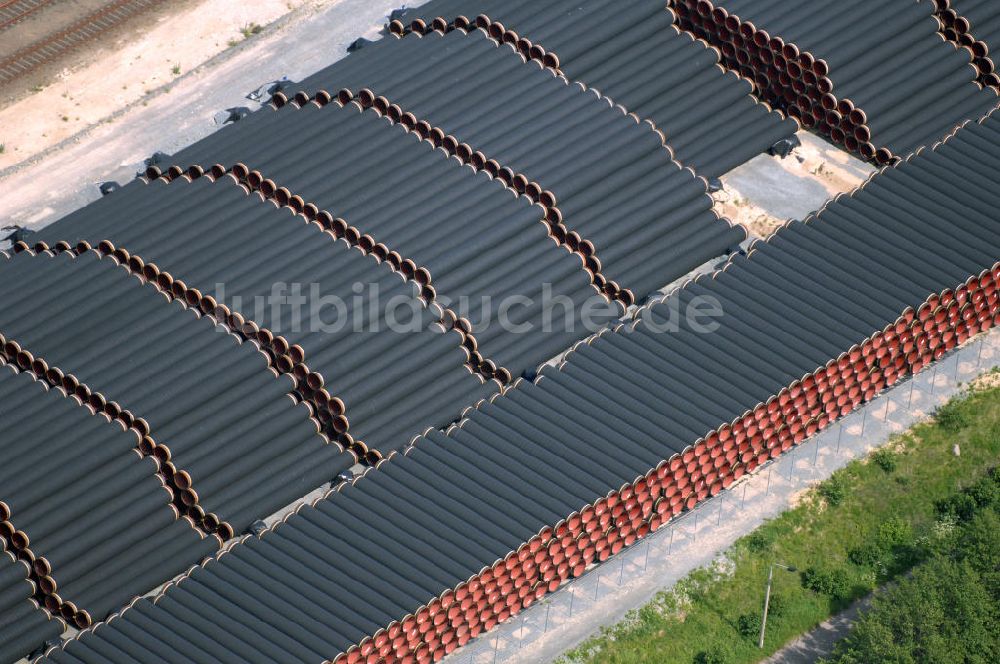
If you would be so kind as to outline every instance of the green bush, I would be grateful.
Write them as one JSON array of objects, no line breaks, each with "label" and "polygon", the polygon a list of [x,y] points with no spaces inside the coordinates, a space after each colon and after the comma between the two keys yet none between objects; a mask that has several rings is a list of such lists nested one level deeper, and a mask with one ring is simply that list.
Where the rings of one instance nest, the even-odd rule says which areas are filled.
[{"label": "green bush", "polygon": [[771,529],[759,528],[745,538],[745,544],[748,550],[754,553],[761,553],[770,549],[775,539],[776,535]]},{"label": "green bush", "polygon": [[752,614],[744,614],[740,616],[737,621],[737,631],[746,638],[758,638],[761,626],[761,615],[754,613]]},{"label": "green bush", "polygon": [[887,447],[877,449],[871,456],[872,461],[884,471],[888,473],[894,472],[897,466],[897,454]]},{"label": "green bush", "polygon": [[802,572],[801,579],[803,587],[835,599],[840,599],[848,597],[851,589],[849,578],[845,570],[838,568],[829,570],[810,567]]},{"label": "green bush", "polygon": [[957,494],[935,502],[935,508],[940,518],[951,517],[961,521],[968,521],[978,512],[991,505],[1000,505],[1000,483],[994,468],[989,475],[980,479],[970,487]]},{"label": "green bush", "polygon": [[939,407],[935,414],[937,421],[943,429],[951,433],[956,433],[970,425],[973,419],[973,415],[970,411],[971,405],[969,401],[960,399],[954,399]]},{"label": "green bush", "polygon": [[818,490],[821,496],[832,506],[837,506],[847,497],[848,490],[847,484],[839,473],[833,475],[825,481],[819,484]]},{"label": "green bush", "polygon": [[848,551],[848,559],[856,565],[874,569],[878,575],[890,574],[913,565],[918,557],[914,546],[915,542],[911,524],[907,521],[895,516],[881,523],[867,542]]},{"label": "green bush", "polygon": [[864,567],[874,567],[881,563],[883,558],[884,554],[880,547],[872,543],[868,543],[861,546],[850,549],[848,553],[848,559],[856,565]]},{"label": "green bush", "polygon": [[729,657],[720,647],[716,646],[708,650],[699,652],[693,659],[693,664],[729,664]]},{"label": "green bush", "polygon": [[771,620],[772,618],[776,619],[781,617],[785,613],[787,606],[784,596],[772,593],[769,603],[768,614],[768,619]]},{"label": "green bush", "polygon": [[942,499],[935,502],[935,508],[939,518],[951,517],[957,520],[964,521],[970,520],[977,510],[977,506],[975,500],[968,494],[964,492],[945,499]]}]

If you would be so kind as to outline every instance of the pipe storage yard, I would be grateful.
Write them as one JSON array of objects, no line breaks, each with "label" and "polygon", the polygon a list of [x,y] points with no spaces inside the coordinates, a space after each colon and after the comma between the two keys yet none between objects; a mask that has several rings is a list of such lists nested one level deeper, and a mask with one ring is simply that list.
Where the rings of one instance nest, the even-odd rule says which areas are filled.
[{"label": "pipe storage yard", "polygon": [[[15,662],[430,662],[439,660],[697,505],[999,322],[1000,238],[1000,117],[991,47],[1000,28],[1000,10],[975,0],[773,1],[437,0],[388,18],[381,38],[277,93],[256,112],[155,163],[122,188],[15,243],[0,261],[0,664]],[[759,240],[717,213],[709,192],[732,169],[790,150],[799,123],[882,168],[859,187]],[[333,489],[308,504],[302,498],[326,485]]]},{"label": "pipe storage yard", "polygon": [[997,105],[997,82],[993,77],[982,83],[973,50],[945,40],[934,2],[902,0],[874,3],[863,0],[837,0],[818,7],[813,3],[792,3],[774,0],[672,0],[680,27],[720,48],[725,66],[754,79],[758,95],[851,152],[884,165],[938,139],[957,123],[978,117]]}]

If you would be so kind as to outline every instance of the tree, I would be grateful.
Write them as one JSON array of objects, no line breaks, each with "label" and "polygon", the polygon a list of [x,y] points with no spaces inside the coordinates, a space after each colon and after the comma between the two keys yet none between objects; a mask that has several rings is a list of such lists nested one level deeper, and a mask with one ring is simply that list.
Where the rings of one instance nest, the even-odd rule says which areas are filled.
[{"label": "tree", "polygon": [[859,621],[851,633],[838,647],[833,659],[836,664],[867,664],[871,662],[898,664],[921,664],[927,662],[947,662],[951,664],[985,664],[1000,661],[1000,608],[983,585],[983,579],[968,561],[959,561],[952,557],[939,556],[917,567],[912,576],[874,600],[872,607]]}]

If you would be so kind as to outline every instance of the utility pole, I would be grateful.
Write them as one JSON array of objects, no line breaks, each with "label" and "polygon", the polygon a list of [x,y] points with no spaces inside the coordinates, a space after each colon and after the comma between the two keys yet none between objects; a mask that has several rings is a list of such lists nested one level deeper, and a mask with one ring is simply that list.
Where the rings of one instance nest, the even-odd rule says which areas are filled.
[{"label": "utility pole", "polygon": [[767,582],[761,625],[758,647],[762,649],[764,646],[765,632],[773,579],[773,575],[775,566],[780,567],[791,573],[797,571],[794,566],[787,566],[777,562],[770,564]]}]

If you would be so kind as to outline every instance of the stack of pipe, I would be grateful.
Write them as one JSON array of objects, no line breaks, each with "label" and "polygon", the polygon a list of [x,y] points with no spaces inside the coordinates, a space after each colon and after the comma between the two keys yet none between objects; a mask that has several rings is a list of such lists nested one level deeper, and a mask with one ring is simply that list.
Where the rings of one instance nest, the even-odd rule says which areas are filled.
[{"label": "stack of pipe", "polygon": [[529,0],[436,0],[407,11],[403,20],[394,21],[387,26],[392,34],[444,32],[459,28],[482,28],[499,41],[512,44],[524,56],[559,70],[570,80],[583,82],[642,118],[649,118],[664,134],[677,159],[707,178],[716,178],[797,132],[798,123],[752,97],[753,81],[719,68],[719,53],[674,26],[675,16],[662,0],[641,0],[623,4],[589,0],[562,0],[540,3]]},{"label": "stack of pipe", "polygon": [[1000,6],[989,0],[934,0],[943,26],[943,33],[948,40],[970,49],[976,57],[975,64],[980,73],[980,82],[994,88],[1000,88],[1000,75],[992,55],[1000,50]]},{"label": "stack of pipe", "polygon": [[[402,238],[395,242],[396,225],[415,226],[411,218],[429,213],[414,203],[433,200],[435,208],[454,205],[454,195],[439,181],[441,168],[423,173],[385,148],[413,138],[402,127],[413,126],[461,161],[503,179],[510,172],[514,189],[533,193],[545,207],[557,239],[583,255],[608,292],[628,305],[744,240],[745,232],[715,215],[705,181],[673,161],[660,133],[597,95],[535,66],[527,66],[510,45],[499,46],[482,32],[450,34],[379,41],[380,48],[365,49],[302,82],[303,111],[344,90],[343,100],[356,96],[359,104],[385,108],[385,117],[401,119],[392,131],[368,132],[355,136],[309,133],[290,140],[291,128],[308,121],[289,110],[271,121],[259,113],[176,154],[177,162],[244,161],[310,201],[336,213],[406,256]],[[381,161],[380,172],[391,171],[397,192],[372,195],[371,164]],[[408,210],[394,212],[389,222],[368,215],[405,195]],[[275,140],[261,146],[259,136],[279,127]],[[321,141],[331,141],[330,150],[319,152]],[[335,175],[345,185],[342,190],[330,182]],[[496,99],[504,99],[501,112],[496,110]],[[379,228],[394,235],[379,236]],[[312,110],[307,116],[324,117]]]},{"label": "stack of pipe", "polygon": [[[471,352],[477,355],[476,368],[486,362],[477,350],[491,348],[456,325],[456,316],[435,303],[431,286],[405,280],[384,261],[355,249],[330,222],[324,226],[317,214],[311,223],[288,208],[276,208],[240,186],[234,177],[205,175],[192,180],[182,176],[169,183],[160,178],[149,184],[137,181],[66,218],[41,234],[52,240],[65,231],[75,243],[83,240],[106,251],[123,249],[142,264],[142,272],[162,284],[182,282],[188,290],[188,300],[204,312],[229,304],[263,329],[280,336],[300,352],[299,367],[308,367],[318,388],[312,396],[329,435],[374,463],[376,453],[396,449],[430,426],[444,426],[458,418],[464,405],[497,392],[501,384],[469,370]],[[543,224],[509,196],[497,200],[515,224],[519,210],[526,239]],[[274,294],[301,302],[275,300],[276,306],[254,306]],[[571,276],[584,275],[578,264],[571,266]],[[546,341],[537,331],[534,339],[543,349]],[[570,256],[549,246],[556,258]],[[332,409],[320,406],[333,401],[338,405]],[[556,353],[551,349],[538,362]]]},{"label": "stack of pipe", "polygon": [[[0,662],[11,663],[29,655],[47,641],[57,638],[65,629],[65,625],[60,618],[52,618],[39,604],[35,597],[37,587],[29,578],[30,570],[29,565],[7,550],[5,540],[0,537],[0,628]],[[8,521],[0,518],[0,528],[7,528]],[[0,517],[5,516],[4,507],[0,504]]]},{"label": "stack of pipe", "polygon": [[901,0],[875,4],[864,0],[839,0],[827,3],[789,3],[776,0],[673,0],[680,26],[721,49],[724,65],[755,79],[759,96],[780,107],[812,129],[865,158],[885,165],[943,137],[964,121],[981,115],[997,105],[997,92],[979,82],[973,51],[943,40],[932,3]]},{"label": "stack of pipe", "polygon": [[[159,461],[136,450],[141,440],[137,432],[111,423],[105,415],[98,416],[29,373],[18,373],[9,365],[0,366],[0,398],[6,413],[0,424],[0,484],[8,525],[2,532],[11,552],[32,566],[32,578],[48,610],[81,628],[117,609],[134,596],[162,583],[221,547],[218,537],[205,537],[187,517],[181,517],[172,503],[173,495],[159,474]],[[0,610],[0,621],[8,618]]]},{"label": "stack of pipe", "polygon": [[[1000,118],[962,129],[947,142],[880,173],[849,196],[841,196],[805,222],[792,222],[720,272],[690,282],[670,296],[637,312],[637,321],[578,346],[561,365],[480,405],[447,433],[435,432],[257,538],[249,538],[166,589],[161,596],[48,654],[45,662],[133,662],[169,643],[176,660],[212,658],[234,662],[252,651],[258,660],[360,662],[435,661],[641,537],[874,396],[1000,320],[1000,226],[993,211],[1000,202]],[[684,311],[697,297],[700,310],[717,303],[718,316],[685,323]],[[678,330],[666,327],[675,308],[682,313]],[[353,582],[361,568],[366,583]]]},{"label": "stack of pipe", "polygon": [[[278,113],[254,115],[253,135],[268,133],[301,137],[317,150],[329,141],[331,149],[315,164],[301,158],[303,146],[281,141],[275,146],[255,144],[242,134],[223,131],[176,156],[206,164],[210,158],[248,170],[247,184],[264,190],[277,202],[292,203],[291,199],[309,200],[301,212],[339,238],[379,257],[374,247],[382,246],[387,265],[420,284],[425,299],[459,311],[476,342],[469,350],[478,352],[474,367],[489,378],[495,375],[503,382],[543,362],[581,336],[579,320],[589,300],[605,311],[604,320],[616,318],[624,310],[597,291],[594,272],[582,247],[573,252],[553,245],[555,236],[566,233],[557,218],[543,222],[546,211],[523,197],[515,198],[496,181],[447,159],[428,142],[416,140],[399,125],[387,126],[374,110],[358,113],[358,105],[333,102],[323,108],[311,103],[298,110],[291,104]],[[575,329],[542,334],[542,294],[546,283],[554,296],[574,301]],[[46,229],[42,237],[63,239],[81,236],[80,220],[116,210],[122,204],[109,197],[106,204],[89,206]],[[530,333],[512,335],[494,319],[497,305],[510,298],[529,298],[534,308],[517,311],[516,323],[529,322]],[[363,161],[353,156],[348,146],[355,139],[371,154]],[[120,223],[101,225],[108,239]],[[364,281],[363,274],[345,284]]]},{"label": "stack of pipe", "polygon": [[[480,29],[469,33],[456,29],[445,35],[409,36],[399,40],[385,40],[367,54],[346,58],[300,83],[304,91],[368,89],[445,133],[458,143],[524,175],[554,196],[565,226],[593,245],[603,275],[631,293],[630,299],[643,299],[647,294],[739,242],[743,233],[714,214],[704,181],[672,160],[672,152],[662,144],[662,133],[620,108],[610,108],[614,102],[535,65],[525,66],[523,57],[509,44],[499,45]],[[494,111],[496,98],[505,100],[502,114]]]},{"label": "stack of pipe", "polygon": [[89,250],[77,256],[71,252],[32,254],[26,251],[0,261],[0,296],[5,304],[0,313],[0,332],[6,337],[5,352],[23,368],[70,392],[97,410],[138,429],[146,438],[142,447],[163,461],[163,472],[187,513],[205,528],[226,538],[328,481],[353,464],[354,458],[319,434],[320,426],[307,403],[292,400],[293,377],[275,374],[268,356],[253,344],[227,332],[211,318],[170,299],[117,264],[117,260]]}]

